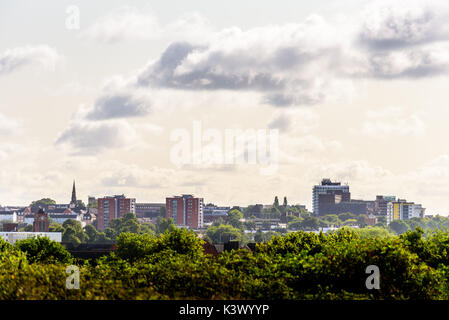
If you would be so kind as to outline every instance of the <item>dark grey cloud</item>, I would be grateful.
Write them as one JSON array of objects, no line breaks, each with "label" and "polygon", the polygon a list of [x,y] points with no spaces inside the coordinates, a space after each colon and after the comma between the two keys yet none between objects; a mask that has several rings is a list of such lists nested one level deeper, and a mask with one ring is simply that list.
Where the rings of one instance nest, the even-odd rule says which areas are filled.
[{"label": "dark grey cloud", "polygon": [[75,153],[95,154],[105,149],[123,147],[136,140],[136,131],[125,121],[98,121],[94,122],[78,121],[72,121],[69,125],[59,136],[55,142],[56,145],[67,145],[71,147]]},{"label": "dark grey cloud", "polygon": [[[221,89],[234,90],[266,90],[275,88],[280,89],[284,86],[283,82],[273,78],[273,76],[267,73],[259,73],[251,74],[246,70],[235,70],[235,64],[241,64],[241,60],[245,58],[236,54],[229,55],[227,56],[220,52],[213,53],[208,57],[209,61],[205,64],[188,72],[177,74],[176,70],[190,54],[201,53],[206,53],[209,47],[201,46],[197,46],[184,42],[172,43],[164,52],[156,63],[140,74],[137,81],[139,85],[144,86],[152,85],[153,86],[179,89],[198,90],[217,90]],[[223,68],[223,65],[227,65],[233,69]]]},{"label": "dark grey cloud", "polygon": [[142,98],[139,98],[129,93],[119,94],[107,94],[100,97],[96,100],[92,109],[87,113],[86,118],[90,120],[101,120],[119,118],[146,116],[150,110],[149,102]]}]

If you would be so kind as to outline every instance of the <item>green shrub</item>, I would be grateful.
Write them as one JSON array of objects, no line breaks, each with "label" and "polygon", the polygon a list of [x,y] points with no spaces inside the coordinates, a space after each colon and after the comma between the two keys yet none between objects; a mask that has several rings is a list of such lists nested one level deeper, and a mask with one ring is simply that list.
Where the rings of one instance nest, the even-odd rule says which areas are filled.
[{"label": "green shrub", "polygon": [[170,250],[178,254],[185,254],[195,258],[203,253],[202,245],[203,240],[199,239],[193,232],[176,228],[170,232],[161,234],[157,237],[154,237],[147,234],[140,234],[122,233],[117,239],[117,246],[116,255],[120,258],[132,261],[138,260],[153,254],[163,251]]},{"label": "green shrub", "polygon": [[36,262],[51,264],[52,263],[69,263],[73,260],[70,254],[63,245],[55,241],[50,240],[48,237],[36,237],[17,241],[15,245],[17,249],[25,253],[29,262],[33,263]]}]

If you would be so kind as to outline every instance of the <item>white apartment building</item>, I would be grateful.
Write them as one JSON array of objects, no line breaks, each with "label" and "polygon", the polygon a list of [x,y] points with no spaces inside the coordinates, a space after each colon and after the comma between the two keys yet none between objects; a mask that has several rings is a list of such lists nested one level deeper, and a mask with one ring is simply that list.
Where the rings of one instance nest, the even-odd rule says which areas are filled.
[{"label": "white apartment building", "polygon": [[53,241],[60,242],[62,241],[62,233],[60,232],[0,232],[0,237],[12,244],[19,240],[22,240],[30,238],[39,237],[47,237],[51,240]]}]

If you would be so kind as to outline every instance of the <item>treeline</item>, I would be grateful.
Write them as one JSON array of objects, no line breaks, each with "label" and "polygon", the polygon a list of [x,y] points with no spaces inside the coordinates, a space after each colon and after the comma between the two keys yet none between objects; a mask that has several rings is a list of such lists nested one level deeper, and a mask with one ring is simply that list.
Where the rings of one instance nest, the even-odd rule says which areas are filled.
[{"label": "treeline", "polygon": [[[328,234],[298,231],[281,237],[273,237],[269,242],[258,244],[255,251],[241,249],[222,253],[217,256],[206,254],[203,248],[204,242],[191,231],[174,228],[158,235],[129,233],[123,233],[117,237],[117,249],[109,255],[93,261],[74,260],[61,244],[42,238],[19,241],[13,246],[0,239],[0,299],[237,299],[449,299],[449,233],[441,231],[426,234],[419,228],[399,236],[390,236],[379,238],[362,237],[352,229],[344,228]],[[66,267],[70,264],[78,265],[80,273],[80,290],[66,290]],[[366,268],[371,265],[379,267],[380,289],[367,289],[366,284]]]},{"label": "treeline", "polygon": [[[49,232],[62,232],[62,242],[67,242],[75,244],[86,243],[115,243],[118,236],[122,233],[129,233],[154,235],[163,233],[167,230],[172,230],[175,226],[173,220],[160,217],[158,216],[157,225],[150,223],[140,223],[134,213],[128,213],[121,218],[111,220],[109,226],[103,231],[97,230],[96,223],[87,225],[83,228],[80,221],[72,219],[68,219],[62,224],[60,224],[50,220]],[[33,226],[29,225],[21,230],[30,232]]]},{"label": "treeline", "polygon": [[[255,242],[259,243],[269,241],[272,237],[285,235],[290,232],[299,231],[317,232],[325,228],[330,228],[355,227],[357,233],[363,236],[381,237],[399,235],[419,227],[426,232],[430,232],[434,230],[449,228],[449,217],[436,216],[431,218],[414,218],[407,220],[396,220],[387,225],[386,216],[378,216],[378,222],[373,226],[369,226],[366,221],[366,215],[356,215],[351,213],[331,214],[316,217],[299,206],[289,206],[287,205],[262,209],[257,206],[250,206],[242,211],[237,208],[230,210],[226,219],[218,219],[206,230],[205,239],[212,243],[223,243],[231,240],[235,240],[242,243]],[[275,219],[269,214],[273,214],[278,218],[282,216],[282,212],[286,213],[285,218],[285,227],[276,227],[272,228],[272,223],[270,219]],[[258,216],[266,218],[256,218],[253,214],[254,210],[260,210],[261,214]],[[256,219],[260,219],[257,224],[256,226]]]}]

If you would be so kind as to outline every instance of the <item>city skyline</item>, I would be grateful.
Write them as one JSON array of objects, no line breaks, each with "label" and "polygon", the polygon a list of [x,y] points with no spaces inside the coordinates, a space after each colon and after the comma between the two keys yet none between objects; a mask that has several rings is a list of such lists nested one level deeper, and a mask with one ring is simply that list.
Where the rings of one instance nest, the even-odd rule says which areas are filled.
[{"label": "city skyline", "polygon": [[[375,199],[351,199],[350,187],[348,183],[342,183],[338,181],[333,181],[328,178],[323,178],[319,184],[313,186],[312,197],[312,205],[309,209],[305,204],[289,202],[285,195],[283,200],[287,202],[289,206],[304,206],[305,209],[316,216],[322,215],[318,209],[321,194],[326,194],[323,202],[326,206],[326,211],[332,210],[333,211],[337,210],[341,213],[348,212],[370,216],[387,216],[387,206],[391,203],[399,203],[414,204],[414,202],[408,202],[400,197],[376,194]],[[120,194],[96,196],[89,195],[87,205],[93,199],[99,204],[99,208],[104,208],[104,202],[116,202],[107,206],[118,207],[117,201],[128,201],[120,205],[121,209],[114,214],[113,210],[109,213],[112,219],[124,215],[127,211],[136,214],[136,206],[140,206],[144,209],[155,212],[155,206],[164,205],[163,201],[153,201],[149,202],[141,199],[130,198],[125,193]],[[228,205],[228,208],[235,207],[245,208],[251,205],[272,205],[272,203],[261,201],[244,205],[232,203],[215,203],[204,201],[204,198],[196,198],[191,194],[183,193],[182,196],[172,195],[174,196],[166,195],[165,200],[167,204],[169,200],[181,200],[185,197],[190,198],[199,199],[203,206],[210,204],[219,207],[223,205]],[[84,200],[76,199],[75,179],[73,181],[71,199],[70,203],[65,206],[62,202],[54,201],[57,205],[66,208],[79,205]],[[337,201],[335,195],[330,196],[326,190],[338,191],[339,197]],[[22,206],[6,205],[2,207],[28,207],[29,211],[30,205]],[[275,203],[279,196],[275,195],[273,199]],[[420,216],[424,217],[425,208]],[[102,220],[105,214],[102,210]],[[415,205],[421,208],[421,204]]]},{"label": "city skyline", "polygon": [[[288,0],[281,5],[268,1],[226,2],[212,6],[205,0],[185,2],[175,0],[149,4],[144,1],[82,1],[44,1],[37,3],[26,1],[0,2],[0,205],[26,205],[34,200],[46,197],[66,203],[75,178],[78,200],[123,193],[142,202],[162,202],[167,197],[179,194],[194,194],[218,205],[245,205],[271,201],[276,195],[312,208],[312,187],[325,177],[350,184],[353,199],[373,199],[378,195],[393,195],[423,204],[427,214],[449,215],[449,146],[445,139],[449,132],[446,120],[449,115],[447,85],[449,70],[449,5],[443,1],[317,1],[306,3]],[[183,130],[193,135],[198,121],[204,130],[213,130],[224,136],[227,130],[277,130],[279,134],[277,171],[267,176],[260,173],[261,163],[175,164],[170,157],[176,143],[171,138],[175,131]]]}]

